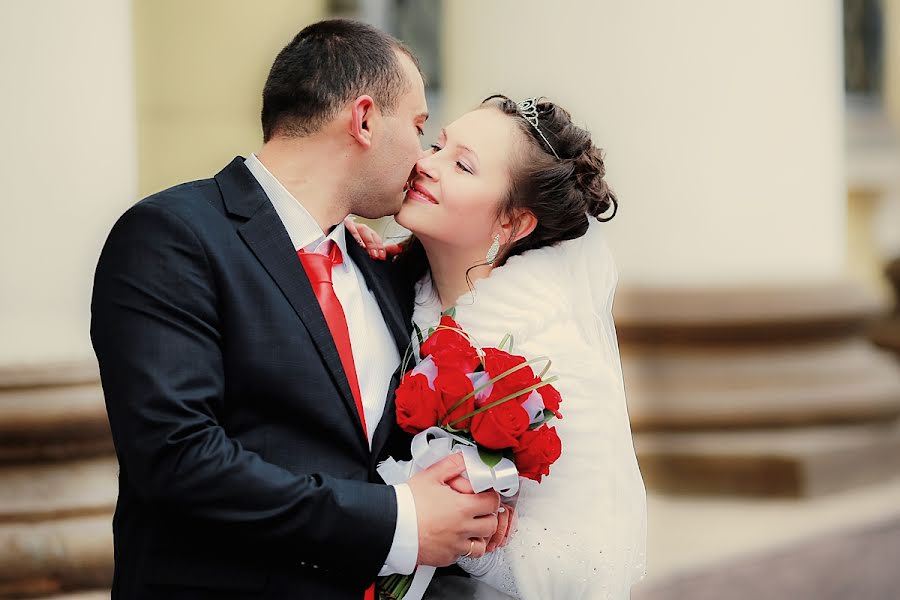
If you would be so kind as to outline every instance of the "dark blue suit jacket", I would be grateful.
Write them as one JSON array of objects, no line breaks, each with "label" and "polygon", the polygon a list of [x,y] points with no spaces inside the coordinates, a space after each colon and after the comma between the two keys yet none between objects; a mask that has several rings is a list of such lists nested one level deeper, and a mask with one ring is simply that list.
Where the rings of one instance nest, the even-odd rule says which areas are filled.
[{"label": "dark blue suit jacket", "polygon": [[[113,523],[116,563],[112,597],[130,600],[149,598],[361,598],[363,589],[374,580],[390,549],[397,517],[395,492],[380,482],[374,470],[379,458],[408,455],[409,438],[396,427],[393,394],[397,372],[370,453],[334,342],[284,226],[259,185],[238,156],[213,179],[186,183],[149,197],[128,210],[111,231],[98,264],[93,292],[91,336],[99,363],[108,412],[120,466],[119,499]],[[413,296],[410,286],[395,280],[389,264],[374,262],[353,242],[347,248],[377,299],[402,357],[408,345]]]}]

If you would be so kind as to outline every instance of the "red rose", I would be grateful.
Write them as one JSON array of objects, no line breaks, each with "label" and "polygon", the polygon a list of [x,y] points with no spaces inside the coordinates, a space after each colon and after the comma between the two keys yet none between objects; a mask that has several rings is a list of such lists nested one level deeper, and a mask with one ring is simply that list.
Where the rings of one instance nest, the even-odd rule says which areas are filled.
[{"label": "red rose", "polygon": [[551,385],[546,385],[536,390],[541,395],[545,409],[552,411],[556,417],[561,420],[562,416],[558,409],[562,400],[558,391]]},{"label": "red rose", "polygon": [[[530,366],[525,366],[494,383],[493,391],[487,402],[492,402],[521,391],[539,382]],[[526,362],[525,358],[511,354],[495,348],[485,348],[485,369],[492,379],[519,365]],[[526,398],[516,398],[515,401],[520,402]]]},{"label": "red rose", "polygon": [[457,331],[462,329],[451,317],[445,315],[441,317],[439,325],[434,332],[425,340],[420,349],[420,356],[423,358],[432,354],[439,349],[456,348],[462,350],[468,348],[474,350],[467,338]]},{"label": "red rose", "polygon": [[458,370],[464,373],[470,373],[474,372],[480,363],[476,349],[470,345],[466,347],[457,346],[443,347],[436,349],[430,355],[435,365],[440,369],[449,369]]},{"label": "red rose", "polygon": [[529,430],[522,434],[518,448],[514,452],[514,460],[520,476],[540,482],[542,477],[550,474],[550,467],[561,455],[561,441],[555,429],[545,425],[535,430]]},{"label": "red rose", "polygon": [[520,404],[514,400],[509,400],[476,415],[472,418],[471,432],[476,442],[490,449],[498,450],[518,446],[519,438],[528,428],[530,419],[528,414]]},{"label": "red rose", "polygon": [[440,416],[438,412],[441,408],[441,397],[439,393],[429,387],[428,378],[423,374],[417,374],[407,373],[396,391],[396,409],[398,425],[407,433],[414,434],[436,425]]},{"label": "red rose", "polygon": [[[443,418],[445,414],[465,396],[473,392],[474,387],[468,376],[460,370],[449,368],[439,369],[434,384],[441,397],[441,402],[439,418]],[[451,413],[441,424],[450,424],[455,420],[475,410],[475,399],[473,395]],[[471,417],[452,425],[455,429],[469,429],[471,421]]]}]

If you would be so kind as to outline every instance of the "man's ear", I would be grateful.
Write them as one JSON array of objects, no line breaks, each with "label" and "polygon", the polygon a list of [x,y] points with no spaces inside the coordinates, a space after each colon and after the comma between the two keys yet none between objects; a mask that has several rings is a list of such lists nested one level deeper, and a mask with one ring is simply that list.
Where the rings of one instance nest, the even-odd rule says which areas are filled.
[{"label": "man's ear", "polygon": [[501,225],[503,232],[502,238],[505,240],[503,244],[511,244],[531,234],[537,226],[537,220],[534,214],[528,210],[521,210],[512,218],[502,220]]},{"label": "man's ear", "polygon": [[359,144],[365,148],[370,148],[372,141],[372,122],[378,112],[373,98],[367,95],[363,95],[355,99],[351,104],[351,117],[349,127],[349,133]]}]

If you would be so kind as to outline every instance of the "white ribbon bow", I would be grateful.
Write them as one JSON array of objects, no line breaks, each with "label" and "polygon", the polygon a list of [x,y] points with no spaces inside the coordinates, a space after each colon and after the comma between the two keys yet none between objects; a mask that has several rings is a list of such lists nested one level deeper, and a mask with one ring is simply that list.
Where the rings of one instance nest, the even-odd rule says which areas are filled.
[{"label": "white ribbon bow", "polygon": [[[463,476],[469,480],[476,494],[492,488],[505,497],[512,497],[518,492],[519,486],[518,472],[513,461],[503,457],[494,467],[487,466],[481,458],[474,443],[437,427],[432,427],[421,432],[414,437],[411,444],[412,461],[398,461],[390,457],[378,465],[377,471],[388,486],[404,483],[417,473],[426,469],[455,452],[461,453],[464,459],[466,470]],[[435,567],[422,565],[416,568],[411,586],[404,596],[404,600],[421,600],[435,572]]]}]

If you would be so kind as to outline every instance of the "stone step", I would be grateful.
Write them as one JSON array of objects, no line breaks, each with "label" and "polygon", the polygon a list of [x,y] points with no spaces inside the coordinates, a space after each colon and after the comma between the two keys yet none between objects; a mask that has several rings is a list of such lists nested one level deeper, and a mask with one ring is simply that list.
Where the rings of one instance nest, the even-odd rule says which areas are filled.
[{"label": "stone step", "polygon": [[668,494],[753,496],[758,497],[813,497],[869,484],[900,475],[900,421],[884,424],[817,427],[790,429],[710,432],[644,433],[635,435],[635,446],[642,474],[648,489]]},{"label": "stone step", "polygon": [[78,384],[24,388],[0,388],[0,447],[18,446],[21,442],[36,441],[55,443],[90,440],[108,439],[110,436],[102,390],[97,381]]},{"label": "stone step", "polygon": [[772,286],[655,288],[636,286],[623,286],[617,293],[614,311],[620,342],[627,345],[642,344],[653,346],[661,344],[715,344],[732,342],[769,344],[807,339],[818,339],[859,334],[866,319],[878,314],[881,308],[877,299],[860,286],[848,281],[836,281],[813,284]]},{"label": "stone step", "polygon": [[0,364],[0,389],[76,385],[99,382],[99,371],[95,360],[72,360],[70,361],[39,361],[16,363],[5,362]]},{"label": "stone step", "polygon": [[69,361],[40,363],[0,364],[0,465],[61,461],[96,456],[110,456],[114,453],[96,361]]},{"label": "stone step", "polygon": [[625,286],[617,295],[615,313],[633,429],[640,431],[733,428],[760,428],[892,420],[900,416],[900,367],[891,355],[874,347],[865,336],[866,323],[882,310],[880,303],[863,288],[845,280],[828,283],[759,287],[693,287],[658,289]]},{"label": "stone step", "polygon": [[111,585],[113,568],[113,550],[111,524],[111,514],[88,517],[65,519],[36,523],[12,523],[0,524],[0,589],[9,597],[20,597],[26,594],[37,594],[48,595],[68,590],[103,589]]},{"label": "stone step", "polygon": [[7,582],[0,581],[0,598],[47,598],[49,593],[54,595],[62,590],[59,581],[49,578],[39,578],[37,579],[30,579]]},{"label": "stone step", "polygon": [[9,523],[37,522],[81,515],[111,515],[115,506],[118,489],[118,466],[114,457],[96,458],[46,464],[6,466],[0,468],[0,524]]},{"label": "stone step", "polygon": [[115,453],[111,437],[106,439],[67,441],[43,441],[37,440],[23,441],[13,445],[0,445],[0,466],[13,464],[29,464],[65,461],[91,457],[111,456]]},{"label": "stone step", "polygon": [[623,347],[622,357],[630,417],[635,431],[786,427],[798,425],[890,421],[900,416],[900,367],[890,354],[876,349],[862,337],[768,346],[669,347]]}]

